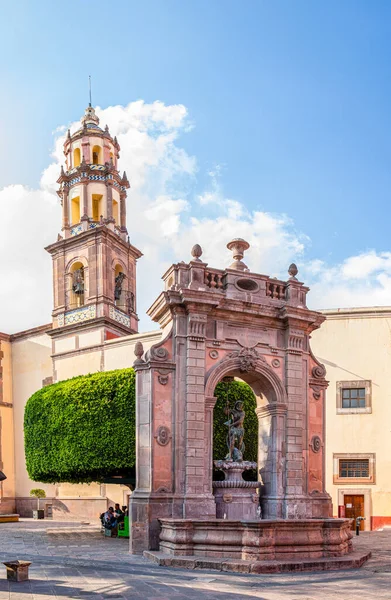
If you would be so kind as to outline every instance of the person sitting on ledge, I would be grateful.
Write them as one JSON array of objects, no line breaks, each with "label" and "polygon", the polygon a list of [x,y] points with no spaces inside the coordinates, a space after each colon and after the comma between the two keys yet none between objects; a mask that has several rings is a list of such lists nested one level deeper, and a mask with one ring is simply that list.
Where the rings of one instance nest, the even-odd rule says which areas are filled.
[{"label": "person sitting on ledge", "polygon": [[114,516],[116,519],[118,523],[120,523],[124,521],[124,517],[125,515],[123,511],[121,509],[119,504],[117,503],[116,502],[114,509]]},{"label": "person sitting on ledge", "polygon": [[103,524],[106,529],[112,529],[116,528],[117,524],[117,520],[115,516],[113,507],[109,507],[107,511],[104,513],[103,518]]}]

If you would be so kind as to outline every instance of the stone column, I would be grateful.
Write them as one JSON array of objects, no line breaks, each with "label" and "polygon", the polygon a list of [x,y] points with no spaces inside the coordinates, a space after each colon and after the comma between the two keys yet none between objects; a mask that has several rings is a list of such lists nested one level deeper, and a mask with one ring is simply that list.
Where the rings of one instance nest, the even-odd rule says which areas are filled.
[{"label": "stone column", "polygon": [[126,230],[126,194],[121,192],[120,197],[120,224],[121,230]]},{"label": "stone column", "polygon": [[205,437],[205,418],[206,414],[205,399],[205,342],[207,315],[200,313],[190,313],[188,317],[187,338],[186,406],[186,474],[184,508],[184,518],[198,518],[215,517],[216,513],[214,498],[211,492],[211,487],[209,477],[209,468],[205,473],[205,453],[210,454],[210,449],[204,447],[208,442]]},{"label": "stone column", "polygon": [[213,432],[214,434],[213,425],[214,407],[218,398],[211,396],[213,397],[205,397],[205,412],[204,433],[204,437],[206,445],[204,456],[204,472],[206,476],[205,486],[204,491],[207,493],[213,493],[212,483],[213,475]]},{"label": "stone column", "polygon": [[88,215],[88,183],[86,183],[82,185],[82,200],[83,212],[83,216],[86,215]]},{"label": "stone column", "polygon": [[[288,398],[288,405],[286,435],[286,471],[287,475],[286,488],[285,511],[284,518],[301,518],[312,517],[308,513],[305,485],[306,479],[306,469],[304,469],[304,454],[306,450],[307,428],[307,389],[304,385],[305,376],[303,365],[302,352],[287,348],[285,361],[286,379],[286,387]],[[294,339],[287,330],[287,335],[291,344]]]},{"label": "stone column", "polygon": [[90,144],[88,138],[83,138],[82,143],[82,155],[81,160],[88,164],[92,162],[92,158],[90,155]]},{"label": "stone column", "polygon": [[114,223],[110,222],[113,220],[113,190],[112,185],[113,185],[111,181],[106,181],[106,210],[107,220],[109,224],[110,229],[114,231]]},{"label": "stone column", "polygon": [[63,211],[63,221],[62,225],[63,229],[65,229],[70,226],[69,225],[69,189],[64,187],[63,190],[63,207],[62,205]]},{"label": "stone column", "polygon": [[146,549],[150,548],[150,529],[149,500],[152,487],[152,451],[151,447],[152,439],[152,373],[147,364],[141,359],[135,362],[134,367],[136,375],[136,488],[130,499],[130,552],[134,554],[140,554]]},{"label": "stone column", "polygon": [[262,512],[263,518],[283,518],[283,506],[285,491],[285,439],[287,407],[284,403],[270,403],[265,406],[256,408],[256,412],[259,422],[259,434],[258,463],[261,476],[264,486],[262,491],[261,500]]}]

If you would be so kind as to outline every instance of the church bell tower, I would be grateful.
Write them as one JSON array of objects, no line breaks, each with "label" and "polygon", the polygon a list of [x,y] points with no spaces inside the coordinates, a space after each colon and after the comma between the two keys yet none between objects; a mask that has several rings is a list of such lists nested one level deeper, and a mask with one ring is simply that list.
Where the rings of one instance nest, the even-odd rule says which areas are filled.
[{"label": "church bell tower", "polygon": [[130,243],[126,225],[126,197],[129,184],[125,171],[121,177],[118,167],[120,147],[116,138],[111,136],[108,127],[101,128],[94,109],[90,104],[86,110],[79,129],[71,135],[69,130],[64,146],[65,168],[61,167],[58,192],[62,207],[62,232],[57,241],[46,248],[53,260],[53,276],[54,300],[52,337],[54,341],[82,335],[92,345],[116,337],[138,332],[138,319],[136,309],[136,262],[143,254]]}]

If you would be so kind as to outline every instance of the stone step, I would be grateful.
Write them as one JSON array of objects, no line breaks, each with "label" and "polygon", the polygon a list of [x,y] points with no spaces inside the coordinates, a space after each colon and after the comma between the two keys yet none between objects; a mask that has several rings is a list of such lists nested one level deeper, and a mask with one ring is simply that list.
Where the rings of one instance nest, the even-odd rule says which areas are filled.
[{"label": "stone step", "polygon": [[239,573],[251,573],[255,574],[266,573],[274,573],[298,571],[321,571],[330,570],[353,569],[361,567],[371,556],[371,552],[356,551],[341,557],[330,557],[326,558],[279,561],[252,561],[232,559],[224,559],[195,556],[172,556],[159,551],[144,551],[143,555],[160,566],[193,569],[200,569],[224,571],[229,571]]},{"label": "stone step", "polygon": [[0,514],[0,523],[17,522],[19,522],[19,514]]}]

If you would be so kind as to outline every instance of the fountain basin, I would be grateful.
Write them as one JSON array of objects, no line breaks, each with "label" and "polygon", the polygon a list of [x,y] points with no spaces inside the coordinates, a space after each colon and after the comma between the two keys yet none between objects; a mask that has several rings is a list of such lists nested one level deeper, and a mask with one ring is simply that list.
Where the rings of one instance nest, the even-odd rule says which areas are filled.
[{"label": "fountain basin", "polygon": [[333,557],[340,557],[352,552],[352,541],[353,533],[348,519],[331,519],[269,520],[248,521],[240,520],[212,519],[181,519],[165,518],[159,520],[161,525],[160,542],[160,553],[176,556],[195,556],[212,557],[222,559],[237,559],[247,561],[263,561],[305,559],[315,559]]}]

